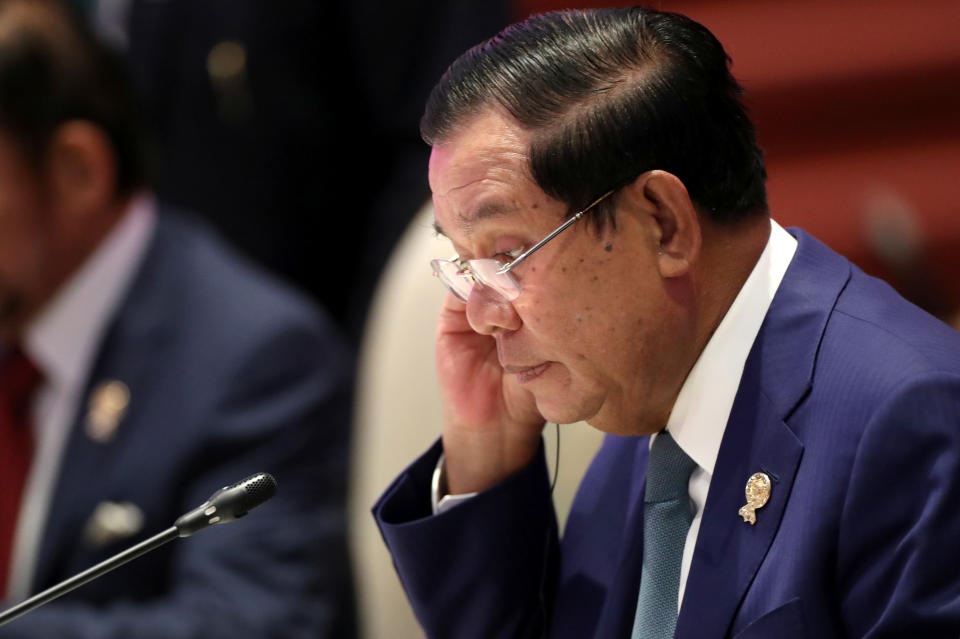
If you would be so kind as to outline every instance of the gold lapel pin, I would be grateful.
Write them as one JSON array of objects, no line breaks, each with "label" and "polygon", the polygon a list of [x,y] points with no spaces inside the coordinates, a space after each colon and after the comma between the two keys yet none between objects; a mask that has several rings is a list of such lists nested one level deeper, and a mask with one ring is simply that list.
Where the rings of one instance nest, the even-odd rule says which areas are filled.
[{"label": "gold lapel pin", "polygon": [[113,439],[119,424],[126,412],[130,401],[130,393],[128,387],[123,382],[116,380],[109,380],[98,385],[92,392],[90,397],[85,428],[87,435],[93,440],[99,443],[106,443]]},{"label": "gold lapel pin", "polygon": [[747,480],[745,491],[747,504],[740,508],[738,514],[743,518],[744,522],[748,522],[753,526],[756,522],[756,510],[763,507],[768,501],[771,493],[771,482],[768,475],[764,473],[755,473]]}]

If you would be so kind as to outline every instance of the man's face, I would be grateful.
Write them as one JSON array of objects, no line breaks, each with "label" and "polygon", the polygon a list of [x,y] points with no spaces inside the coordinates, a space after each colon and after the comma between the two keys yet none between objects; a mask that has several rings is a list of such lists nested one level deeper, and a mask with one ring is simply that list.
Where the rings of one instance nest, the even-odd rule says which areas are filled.
[{"label": "man's face", "polygon": [[[500,364],[534,396],[539,412],[548,420],[563,423],[586,420],[599,429],[618,434],[643,434],[662,429],[687,370],[679,370],[676,355],[693,333],[674,288],[660,276],[657,259],[659,235],[654,216],[646,215],[625,196],[617,195],[617,230],[609,228],[598,235],[586,219],[575,224],[511,271],[523,290],[514,302],[507,302],[487,289],[476,287],[467,302],[467,315],[473,330],[494,337]],[[567,206],[547,196],[530,177],[527,158],[528,134],[508,119],[488,110],[470,121],[446,141],[434,146],[429,165],[436,223],[463,259],[492,257],[509,260],[508,253],[529,248],[564,221]]]},{"label": "man's face", "polygon": [[18,145],[10,135],[0,129],[0,339],[13,339],[22,329],[25,321],[38,307],[49,293],[51,267],[58,257],[53,242],[51,217],[41,178],[27,162]]}]

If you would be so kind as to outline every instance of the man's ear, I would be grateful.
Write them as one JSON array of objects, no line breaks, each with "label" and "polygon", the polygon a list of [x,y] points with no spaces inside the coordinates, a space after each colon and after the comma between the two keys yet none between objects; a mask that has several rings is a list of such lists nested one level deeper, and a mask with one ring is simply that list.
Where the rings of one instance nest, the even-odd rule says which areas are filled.
[{"label": "man's ear", "polygon": [[652,170],[639,175],[635,181],[626,187],[639,205],[642,212],[648,215],[661,276],[665,278],[679,277],[686,274],[699,257],[702,239],[700,221],[695,208],[683,183],[673,174],[659,170]]},{"label": "man's ear", "polygon": [[48,146],[44,164],[49,194],[57,210],[66,213],[75,221],[80,221],[110,205],[116,197],[117,167],[114,151],[106,133],[94,124],[80,120],[73,120],[60,125],[55,131]]}]

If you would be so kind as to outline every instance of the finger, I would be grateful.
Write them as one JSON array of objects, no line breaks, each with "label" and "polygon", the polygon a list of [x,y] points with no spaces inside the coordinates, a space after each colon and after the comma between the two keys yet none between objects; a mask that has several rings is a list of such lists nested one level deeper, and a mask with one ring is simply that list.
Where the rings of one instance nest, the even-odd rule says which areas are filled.
[{"label": "finger", "polygon": [[466,306],[465,302],[451,292],[448,291],[445,297],[441,308],[445,311],[449,310],[455,312],[465,312]]},{"label": "finger", "polygon": [[454,295],[452,293],[448,293],[444,301],[439,314],[437,327],[438,335],[451,334],[474,333],[469,323],[466,313],[466,304]]}]

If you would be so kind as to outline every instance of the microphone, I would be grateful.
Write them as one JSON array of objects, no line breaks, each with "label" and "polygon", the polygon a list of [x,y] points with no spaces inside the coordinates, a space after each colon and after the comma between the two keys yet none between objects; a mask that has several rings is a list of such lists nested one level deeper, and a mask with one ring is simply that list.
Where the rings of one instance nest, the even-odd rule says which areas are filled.
[{"label": "microphone", "polygon": [[50,588],[27,599],[0,614],[0,627],[17,618],[175,539],[189,536],[212,525],[231,522],[246,515],[249,511],[273,497],[278,484],[271,474],[260,472],[217,491],[200,506],[178,518],[170,528]]},{"label": "microphone", "polygon": [[215,492],[206,502],[177,519],[174,525],[177,529],[179,537],[187,537],[211,525],[227,523],[244,516],[252,509],[274,496],[277,485],[276,481],[270,474],[262,472],[253,475]]}]

